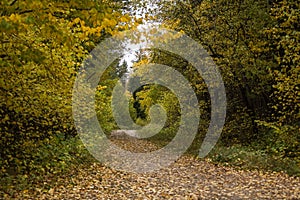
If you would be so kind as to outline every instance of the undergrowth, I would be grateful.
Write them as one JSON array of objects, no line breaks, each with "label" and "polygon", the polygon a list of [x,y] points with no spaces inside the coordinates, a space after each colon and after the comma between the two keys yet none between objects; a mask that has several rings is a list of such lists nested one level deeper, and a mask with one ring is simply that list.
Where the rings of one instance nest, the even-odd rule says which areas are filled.
[{"label": "undergrowth", "polygon": [[25,154],[25,153],[17,158],[12,158],[10,165],[7,165],[1,158],[0,164],[2,173],[1,174],[1,180],[0,196],[6,194],[13,195],[14,192],[23,191],[27,191],[32,189],[37,190],[46,191],[61,178],[67,175],[71,171],[81,166],[87,165],[95,161],[86,149],[78,136],[69,138],[65,138],[63,134],[59,134],[49,139],[41,141],[36,144],[34,149],[30,149],[30,154]]},{"label": "undergrowth", "polygon": [[[241,169],[250,170],[272,171],[279,172],[283,172],[291,176],[300,176],[300,158],[294,157],[283,156],[277,153],[274,153],[267,148],[264,143],[251,143],[247,145],[238,144],[228,145],[221,141],[219,141],[214,147],[210,153],[205,157],[205,159],[216,164],[225,166],[229,166]],[[165,146],[173,139],[174,135],[174,130],[167,129],[149,139],[152,142],[160,146]],[[199,152],[202,142],[203,138],[199,135],[197,135],[192,144],[187,151],[186,154],[194,156],[198,156]]]}]

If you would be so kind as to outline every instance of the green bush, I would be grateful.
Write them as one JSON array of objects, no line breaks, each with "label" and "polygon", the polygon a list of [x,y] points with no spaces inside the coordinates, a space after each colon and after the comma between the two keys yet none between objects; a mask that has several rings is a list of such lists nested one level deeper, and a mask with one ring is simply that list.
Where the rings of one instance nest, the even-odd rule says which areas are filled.
[{"label": "green bush", "polygon": [[236,167],[242,169],[256,170],[273,171],[281,172],[282,171],[292,176],[300,176],[300,166],[298,161],[292,158],[286,157],[282,158],[270,153],[266,150],[263,149],[260,145],[252,144],[248,146],[237,145],[233,145],[229,147],[224,145],[220,142],[209,154],[207,159],[215,163],[227,166],[231,166]]},{"label": "green bush", "polygon": [[[37,142],[28,142],[25,144],[20,145],[24,154],[20,154],[15,157],[10,157],[9,161],[1,159],[1,180],[2,188],[1,190],[7,193],[20,190],[29,189],[40,182],[46,181],[49,184],[55,184],[55,178],[58,178],[69,171],[81,165],[85,165],[95,161],[86,149],[78,136],[65,139],[65,134],[57,134],[56,136]],[[48,176],[47,180],[44,179]]]}]

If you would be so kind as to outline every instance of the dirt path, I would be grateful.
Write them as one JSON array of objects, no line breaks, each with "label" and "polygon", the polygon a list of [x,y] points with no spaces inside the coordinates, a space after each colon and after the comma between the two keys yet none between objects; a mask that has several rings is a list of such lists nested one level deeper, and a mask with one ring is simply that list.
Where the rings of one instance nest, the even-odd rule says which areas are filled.
[{"label": "dirt path", "polygon": [[[176,162],[167,168],[154,173],[142,174],[129,173],[117,171],[103,166],[99,163],[95,163],[87,169],[80,169],[75,173],[70,175],[54,187],[45,192],[38,191],[34,194],[21,195],[23,199],[27,198],[36,199],[126,199],[300,199],[300,179],[286,176],[288,175],[277,173],[265,173],[245,171],[238,171],[228,167],[220,167],[202,160],[195,159],[188,156],[183,156]],[[131,148],[137,150],[144,151],[146,146],[149,149],[157,147],[143,141],[136,141],[128,147],[128,142],[119,140],[114,142],[127,146],[127,150]]]}]

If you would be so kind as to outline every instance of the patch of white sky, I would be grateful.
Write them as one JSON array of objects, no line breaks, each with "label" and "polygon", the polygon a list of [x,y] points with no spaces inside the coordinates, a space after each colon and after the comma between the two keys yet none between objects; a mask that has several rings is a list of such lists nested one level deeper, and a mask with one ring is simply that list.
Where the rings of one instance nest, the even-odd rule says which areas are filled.
[{"label": "patch of white sky", "polygon": [[[128,1],[123,1],[130,7],[128,8],[123,10],[124,15],[125,14],[129,14],[131,17],[136,18],[142,18],[143,20],[143,24],[140,24],[137,28],[137,30],[141,33],[145,32],[150,25],[152,26],[155,25],[159,25],[159,22],[152,20],[147,21],[146,19],[146,15],[151,16],[149,15],[154,15],[156,9],[157,11],[158,5],[154,2],[156,1],[144,0],[130,0]],[[147,47],[148,42],[145,34],[141,34],[139,42],[132,43],[131,41],[127,41],[127,43],[125,43],[126,48],[124,49],[123,56],[121,59],[121,63],[126,62],[128,66],[128,72],[131,73],[132,71],[132,67],[133,63],[138,61],[139,56],[139,52]]]}]

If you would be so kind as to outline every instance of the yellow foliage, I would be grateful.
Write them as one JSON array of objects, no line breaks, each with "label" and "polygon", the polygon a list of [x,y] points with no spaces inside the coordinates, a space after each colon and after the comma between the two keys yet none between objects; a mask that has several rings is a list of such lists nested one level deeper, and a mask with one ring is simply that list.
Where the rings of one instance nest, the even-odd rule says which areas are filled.
[{"label": "yellow foliage", "polygon": [[9,20],[13,21],[14,22],[21,22],[21,16],[18,14],[11,14],[9,18]]},{"label": "yellow foliage", "polygon": [[[59,133],[74,134],[72,111],[72,90],[76,74],[82,62],[92,48],[103,39],[102,33],[109,34],[118,29],[122,14],[112,10],[107,3],[92,0],[80,1],[71,0],[67,2],[47,0],[27,0],[23,1],[17,1],[12,5],[0,2],[2,14],[0,18],[1,34],[1,54],[0,71],[2,75],[0,79],[0,94],[1,98],[0,105],[0,115],[3,116],[0,121],[0,134],[1,158],[6,165],[13,163],[19,165],[19,160],[13,159],[16,155],[21,156],[25,155],[24,150],[28,151],[30,145],[39,140],[52,137],[51,135]],[[100,91],[106,90],[106,85],[96,88]],[[127,15],[123,20],[130,21]]]}]

